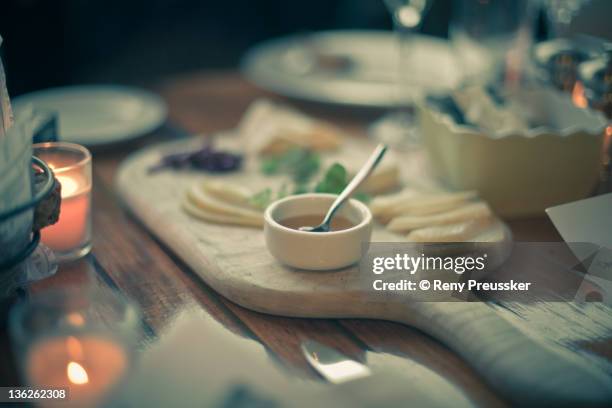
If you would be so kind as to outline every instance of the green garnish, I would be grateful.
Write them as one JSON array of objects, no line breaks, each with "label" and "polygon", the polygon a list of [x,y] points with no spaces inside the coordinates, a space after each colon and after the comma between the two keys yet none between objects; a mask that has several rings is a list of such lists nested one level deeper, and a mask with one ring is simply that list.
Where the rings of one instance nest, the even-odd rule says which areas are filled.
[{"label": "green garnish", "polygon": [[304,194],[310,192],[310,188],[309,188],[308,184],[296,184],[292,194],[296,195],[300,194]]},{"label": "green garnish", "polygon": [[[283,184],[275,196],[269,187],[251,196],[250,203],[259,209],[265,209],[272,201],[283,198],[291,194],[304,194],[312,191],[322,193],[339,194],[348,184],[348,173],[344,166],[338,163],[334,163],[328,168],[323,177],[312,189],[308,182],[318,171],[320,167],[320,159],[318,155],[311,151],[300,149],[293,149],[283,154],[265,159],[262,163],[261,169],[263,173],[268,175],[281,174],[286,174],[290,175],[294,184],[293,192],[289,192],[287,184]],[[353,197],[366,203],[371,199],[366,193],[356,192]]]},{"label": "green garnish", "polygon": [[272,192],[271,188],[267,188],[255,194],[250,198],[249,203],[259,209],[264,209],[271,203],[272,199]]},{"label": "green garnish", "polygon": [[342,165],[338,163],[334,163],[326,172],[322,180],[317,183],[314,190],[315,192],[324,193],[339,194],[344,188],[348,184],[347,177],[347,173],[346,169]]},{"label": "green garnish", "polygon": [[[348,174],[345,168],[340,163],[334,163],[326,172],[322,180],[317,183],[315,187],[315,192],[323,193],[340,194],[348,184]],[[370,199],[369,195],[361,192],[357,192],[352,196],[361,201],[367,203]]]},{"label": "green garnish", "polygon": [[261,170],[265,175],[288,174],[296,184],[301,184],[306,183],[317,173],[320,168],[320,158],[318,154],[310,150],[296,148],[289,150],[285,153],[267,158],[262,161]]},{"label": "green garnish", "polygon": [[286,183],[283,183],[277,193],[277,199],[281,199],[286,197],[289,195],[288,188]]},{"label": "green garnish", "polygon": [[366,193],[361,192],[357,192],[353,194],[353,198],[354,198],[366,204],[367,204],[370,202],[371,198],[371,196]]}]

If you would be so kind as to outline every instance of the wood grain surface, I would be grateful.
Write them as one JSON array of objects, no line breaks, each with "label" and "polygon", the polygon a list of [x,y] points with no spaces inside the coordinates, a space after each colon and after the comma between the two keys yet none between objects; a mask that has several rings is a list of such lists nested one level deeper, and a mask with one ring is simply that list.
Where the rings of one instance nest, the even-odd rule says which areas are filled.
[{"label": "wood grain surface", "polygon": [[[142,352],[146,353],[147,344],[163,336],[175,317],[185,311],[211,316],[238,336],[245,336],[257,339],[282,363],[305,376],[315,376],[298,350],[300,342],[307,338],[315,339],[358,359],[365,349],[395,354],[427,366],[461,388],[477,406],[505,406],[509,403],[482,380],[470,366],[445,346],[425,334],[400,324],[378,321],[344,319],[340,320],[301,319],[272,316],[248,310],[229,301],[212,290],[189,268],[120,205],[113,187],[113,181],[118,165],[129,153],[152,143],[185,137],[189,134],[209,134],[235,126],[248,104],[265,93],[251,86],[234,73],[220,72],[200,72],[169,80],[154,89],[160,92],[169,105],[169,123],[155,133],[125,145],[94,150],[94,248],[91,255],[73,265],[63,265],[55,277],[32,285],[32,291],[82,282],[123,292],[142,307],[148,331],[143,338]],[[309,113],[330,120],[355,135],[363,135],[368,123],[382,112],[358,111],[328,107],[297,104]],[[529,241],[559,241],[560,237],[546,218],[510,222],[515,239]],[[609,360],[612,346],[612,334],[604,335],[592,340],[569,340],[575,348]],[[18,381],[12,359],[4,359],[0,364],[0,385],[14,385]],[[2,325],[0,347],[3,355],[11,355],[6,328]],[[8,305],[3,305],[1,321],[6,321]]]}]

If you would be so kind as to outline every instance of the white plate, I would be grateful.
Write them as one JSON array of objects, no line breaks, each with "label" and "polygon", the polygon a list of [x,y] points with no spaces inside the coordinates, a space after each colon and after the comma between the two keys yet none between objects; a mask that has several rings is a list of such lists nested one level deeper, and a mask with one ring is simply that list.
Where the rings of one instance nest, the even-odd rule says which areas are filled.
[{"label": "white plate", "polygon": [[31,107],[35,110],[56,112],[59,117],[59,136],[61,140],[72,142],[88,146],[97,146],[131,139],[145,134],[154,130],[164,123],[167,113],[166,105],[160,97],[150,92],[141,89],[121,86],[99,85],[87,85],[46,89],[23,95],[16,98],[13,104],[16,116]]},{"label": "white plate", "polygon": [[[279,38],[257,45],[246,54],[242,62],[243,74],[253,82],[263,88],[290,97],[317,102],[368,107],[395,107],[401,100],[397,78],[399,73],[398,54],[399,46],[393,33],[388,31],[356,31],[331,31]],[[412,50],[406,64],[405,78],[409,80],[412,91],[443,91],[453,87],[459,80],[451,49],[447,41],[415,34],[412,38]],[[327,65],[319,62],[327,60]]]}]

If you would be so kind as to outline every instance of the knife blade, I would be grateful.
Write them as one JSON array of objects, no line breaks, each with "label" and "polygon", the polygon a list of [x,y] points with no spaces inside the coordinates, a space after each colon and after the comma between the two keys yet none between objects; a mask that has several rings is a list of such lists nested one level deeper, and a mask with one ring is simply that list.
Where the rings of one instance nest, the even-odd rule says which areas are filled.
[{"label": "knife blade", "polygon": [[310,339],[302,343],[301,348],[311,366],[334,386],[326,388],[338,406],[338,401],[345,402],[351,407],[373,408],[413,406],[433,408],[458,407],[470,408],[474,406],[462,391],[438,373],[413,361],[385,353],[367,352],[368,359],[377,370],[372,371],[369,367],[331,348]]},{"label": "knife blade", "polygon": [[351,359],[339,352],[318,342],[311,340],[307,340],[301,343],[302,351],[310,365],[324,378],[331,383],[338,384],[370,376],[371,372],[369,368],[361,363]]}]

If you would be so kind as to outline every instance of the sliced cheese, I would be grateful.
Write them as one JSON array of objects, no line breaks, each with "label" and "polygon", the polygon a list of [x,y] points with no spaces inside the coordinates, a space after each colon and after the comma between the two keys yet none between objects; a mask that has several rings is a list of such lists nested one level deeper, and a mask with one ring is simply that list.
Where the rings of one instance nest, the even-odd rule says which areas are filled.
[{"label": "sliced cheese", "polygon": [[399,197],[385,205],[383,209],[376,214],[377,219],[384,223],[388,222],[393,218],[403,215],[429,215],[448,211],[463,206],[467,201],[477,197],[477,193],[473,191],[464,191],[466,192],[448,193],[426,193],[420,194],[416,193],[410,194],[404,194],[403,197]]},{"label": "sliced cheese", "polygon": [[492,223],[486,228],[478,233],[474,236],[469,239],[469,241],[474,242],[485,243],[500,242],[508,239],[508,236],[511,234],[505,225],[498,219],[494,219]]},{"label": "sliced cheese", "polygon": [[404,215],[393,218],[388,225],[388,229],[395,232],[406,232],[417,229],[431,226],[452,224],[472,219],[485,217],[492,214],[487,204],[482,202],[468,204],[446,212],[429,215]]},{"label": "sliced cheese", "polygon": [[400,180],[400,173],[399,168],[395,162],[389,165],[382,165],[373,172],[363,183],[359,188],[361,192],[372,195],[384,193],[392,190],[398,187]]},{"label": "sliced cheese", "polygon": [[206,221],[221,224],[229,224],[233,225],[263,228],[263,215],[258,218],[252,217],[246,217],[231,215],[221,214],[204,209],[194,204],[189,200],[184,200],[181,207],[189,214],[194,217]]},{"label": "sliced cheese", "polygon": [[193,186],[187,193],[187,199],[192,204],[208,212],[215,213],[222,215],[227,215],[258,220],[262,218],[262,213],[253,209],[250,209],[217,199],[206,192],[198,186]]},{"label": "sliced cheese", "polygon": [[204,192],[213,197],[228,203],[236,205],[255,209],[255,207],[250,204],[250,199],[253,195],[250,189],[239,185],[218,181],[207,180],[201,184],[201,187]]},{"label": "sliced cheese", "polygon": [[293,147],[299,147],[311,149],[317,151],[327,151],[337,149],[343,142],[342,132],[337,128],[326,122],[318,120],[286,106],[274,103],[268,100],[261,99],[252,103],[243,117],[239,125],[239,131],[244,139],[247,151],[259,154],[280,154]]},{"label": "sliced cheese", "polygon": [[401,203],[416,196],[417,192],[413,190],[403,190],[397,193],[381,196],[376,197],[371,201],[369,206],[374,216],[384,215],[382,214],[388,213],[395,207]]},{"label": "sliced cheese", "polygon": [[327,151],[339,149],[343,142],[343,137],[339,129],[325,123],[319,122],[313,126],[307,137],[309,138],[309,145],[313,150],[320,151]]},{"label": "sliced cheese", "polygon": [[280,128],[274,131],[273,135],[268,138],[266,142],[261,144],[256,152],[263,155],[272,154],[281,154],[292,148],[303,148],[321,152],[335,150],[341,146],[342,142],[342,138],[338,131],[329,126],[321,125],[316,125],[300,131],[293,129],[286,129]]},{"label": "sliced cheese", "polygon": [[397,204],[390,212],[394,215],[398,214],[407,215],[427,215],[447,211],[462,206],[464,202],[476,198],[478,194],[474,191],[464,191],[462,192],[434,194],[426,194]]},{"label": "sliced cheese", "polygon": [[486,230],[492,224],[492,218],[488,216],[452,224],[441,225],[422,228],[414,230],[407,235],[407,240],[414,242],[428,242],[432,243],[443,242],[459,242],[466,241]]}]

